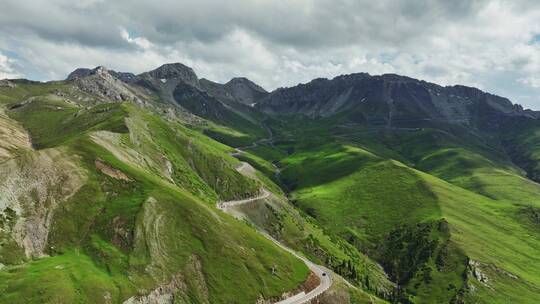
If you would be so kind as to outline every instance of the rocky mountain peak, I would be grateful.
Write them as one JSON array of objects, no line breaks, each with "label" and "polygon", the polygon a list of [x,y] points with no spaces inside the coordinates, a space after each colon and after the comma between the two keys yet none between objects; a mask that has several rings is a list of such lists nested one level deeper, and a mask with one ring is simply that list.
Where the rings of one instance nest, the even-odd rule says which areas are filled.
[{"label": "rocky mountain peak", "polygon": [[103,77],[103,76],[110,75],[109,71],[106,67],[102,66],[99,66],[92,69],[86,68],[78,68],[69,74],[66,80],[73,80],[75,79],[87,77],[93,75],[99,75]]},{"label": "rocky mountain peak", "polygon": [[105,67],[103,66],[99,66],[97,67],[92,71],[95,73],[100,75],[109,74],[109,70]]},{"label": "rocky mountain peak", "polygon": [[110,70],[103,66],[99,66],[93,69],[85,68],[79,68],[68,75],[67,80],[73,81],[74,84],[82,90],[90,94],[100,97],[105,100],[116,101],[123,101],[130,100],[139,102],[141,100],[128,88],[127,83],[136,81],[136,76],[130,73],[123,73]]},{"label": "rocky mountain peak", "polygon": [[72,80],[88,76],[92,74],[92,69],[86,68],[78,68],[72,72],[67,76],[66,80]]},{"label": "rocky mountain peak", "polygon": [[197,86],[198,82],[198,78],[196,74],[191,67],[189,67],[181,63],[168,63],[170,64],[165,64],[151,71],[143,73],[139,76],[145,77],[149,76],[155,79],[161,79],[165,80],[174,79],[179,80],[186,83]]},{"label": "rocky mountain peak", "polygon": [[227,82],[224,86],[225,90],[239,102],[244,104],[251,105],[255,103],[260,99],[268,95],[268,92],[263,88],[258,85],[247,78],[243,77],[236,77]]},{"label": "rocky mountain peak", "polygon": [[133,83],[137,81],[138,77],[132,73],[122,72],[117,72],[113,70],[110,70],[104,66],[99,66],[92,69],[86,68],[79,68],[75,70],[69,74],[66,80],[72,80],[80,78],[89,77],[87,76],[97,75],[101,77],[112,77],[127,83]]},{"label": "rocky mountain peak", "polygon": [[501,119],[511,116],[520,116],[535,117],[537,113],[523,110],[519,105],[515,105],[508,99],[484,92],[478,89],[464,86],[442,86],[413,78],[394,74],[377,75],[373,76],[366,73],[358,73],[339,76],[329,80],[325,78],[315,79],[308,83],[298,85],[294,87],[278,89],[262,99],[257,104],[257,108],[268,113],[288,113],[301,114],[313,117],[325,117],[334,115],[338,113],[352,113],[346,117],[352,121],[376,125],[394,126],[399,125],[411,125],[418,126],[428,123],[447,123],[488,128],[497,128]]},{"label": "rocky mountain peak", "polygon": [[234,77],[225,84],[227,86],[246,86],[258,91],[267,93],[267,91],[263,88],[252,81],[245,77]]}]

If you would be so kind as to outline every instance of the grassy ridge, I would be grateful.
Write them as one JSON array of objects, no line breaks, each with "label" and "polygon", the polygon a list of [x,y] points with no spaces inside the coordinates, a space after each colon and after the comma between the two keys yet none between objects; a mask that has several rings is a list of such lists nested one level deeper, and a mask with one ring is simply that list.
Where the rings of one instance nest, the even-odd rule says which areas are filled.
[{"label": "grassy ridge", "polygon": [[127,113],[120,104],[103,104],[97,105],[89,109],[82,109],[64,101],[51,99],[45,97],[44,99],[38,98],[29,103],[10,111],[10,115],[15,119],[21,122],[23,126],[31,135],[32,143],[35,148],[39,149],[57,146],[74,137],[79,137],[85,133],[98,130],[108,130],[116,132],[128,132],[123,120]]},{"label": "grassy ridge", "polygon": [[212,140],[196,131],[186,128],[178,124],[167,123],[157,116],[149,112],[142,111],[130,106],[130,138],[136,137],[137,147],[142,153],[157,160],[165,156],[171,163],[173,168],[171,176],[174,181],[193,193],[202,197],[207,196],[211,193],[216,193],[215,197],[209,199],[213,202],[217,198],[221,200],[229,200],[253,196],[259,189],[259,185],[250,179],[246,178],[236,171],[235,167],[239,165],[238,161],[229,155],[234,150],[229,147]]},{"label": "grassy ridge", "polygon": [[[259,297],[272,298],[298,286],[308,274],[308,269],[302,262],[277,247],[246,225],[222,213],[213,206],[216,199],[226,199],[247,196],[258,190],[258,184],[243,177],[233,169],[239,163],[228,155],[230,149],[195,132],[135,107],[118,104],[103,104],[81,110],[60,101],[46,98],[35,98],[32,102],[9,112],[12,117],[22,122],[38,148],[47,148],[61,145],[80,157],[80,165],[87,173],[87,180],[81,189],[55,211],[46,251],[51,256],[17,265],[8,265],[0,271],[0,303],[78,303],[120,302],[136,294],[144,294],[161,285],[172,285],[178,300],[192,303],[240,303],[255,302]],[[128,180],[113,178],[96,167],[96,158],[110,168],[127,176]],[[96,134],[104,136],[102,140],[119,140],[118,150],[110,150],[93,139]],[[166,164],[165,158],[170,162],[171,170],[147,164]],[[230,282],[241,282],[245,288],[238,289]]]}]

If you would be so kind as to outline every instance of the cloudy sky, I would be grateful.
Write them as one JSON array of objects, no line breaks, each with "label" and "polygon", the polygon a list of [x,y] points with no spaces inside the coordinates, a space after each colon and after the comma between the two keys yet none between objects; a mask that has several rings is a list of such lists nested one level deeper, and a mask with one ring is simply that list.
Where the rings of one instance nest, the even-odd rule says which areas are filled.
[{"label": "cloudy sky", "polygon": [[343,73],[366,72],[373,74],[398,73],[446,85],[465,84],[507,97],[516,102],[540,111],[540,1],[536,0],[393,0],[284,0],[171,0],[153,1],[131,0],[0,0],[0,78],[22,77],[39,80],[62,79],[76,67],[91,67],[102,65],[120,71],[143,72],[167,62],[180,62],[193,67],[199,76],[222,82],[236,76],[246,76],[268,89],[293,85],[319,77],[332,77]]}]

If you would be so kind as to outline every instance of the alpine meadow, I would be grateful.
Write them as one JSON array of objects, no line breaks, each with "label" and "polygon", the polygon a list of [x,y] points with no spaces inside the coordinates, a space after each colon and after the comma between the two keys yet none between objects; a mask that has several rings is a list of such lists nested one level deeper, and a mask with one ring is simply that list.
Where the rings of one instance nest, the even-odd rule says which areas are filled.
[{"label": "alpine meadow", "polygon": [[[123,4],[90,0],[76,4],[60,0],[24,4],[7,0],[0,14],[0,296],[0,303],[240,304],[481,303],[540,303],[540,110],[540,83],[540,7],[533,1],[455,1],[454,6],[442,1],[385,1],[358,5],[344,1],[233,1],[229,3],[184,1],[156,3],[156,8],[141,0]],[[498,46],[500,40],[515,43],[513,47]]]}]

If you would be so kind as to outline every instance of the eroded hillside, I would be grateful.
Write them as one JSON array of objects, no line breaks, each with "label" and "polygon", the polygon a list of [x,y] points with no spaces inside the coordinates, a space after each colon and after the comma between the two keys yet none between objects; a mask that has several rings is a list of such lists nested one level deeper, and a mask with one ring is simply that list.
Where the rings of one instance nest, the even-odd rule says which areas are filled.
[{"label": "eroded hillside", "polygon": [[[18,84],[16,88],[2,89],[3,100],[1,122],[2,150],[0,197],[1,222],[0,273],[0,303],[122,303],[142,303],[146,301],[173,301],[183,303],[252,303],[260,299],[275,299],[302,284],[308,274],[306,265],[264,238],[251,228],[216,209],[214,205],[217,200],[246,197],[258,191],[260,186],[252,180],[244,177],[235,170],[238,161],[228,155],[231,149],[181,125],[178,121],[166,120],[136,105],[121,103],[84,103],[71,100],[77,90],[70,86],[38,84]],[[231,285],[231,280],[250,286],[239,291]]]}]

